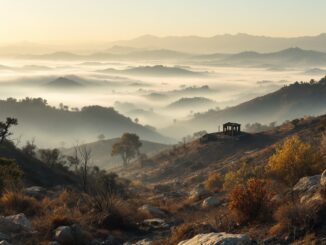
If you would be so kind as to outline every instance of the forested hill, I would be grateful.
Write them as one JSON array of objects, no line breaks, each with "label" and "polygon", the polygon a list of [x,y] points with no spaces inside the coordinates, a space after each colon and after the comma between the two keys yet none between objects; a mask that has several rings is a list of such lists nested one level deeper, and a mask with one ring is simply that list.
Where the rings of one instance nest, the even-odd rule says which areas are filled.
[{"label": "forested hill", "polygon": [[111,138],[115,137],[119,137],[125,132],[137,133],[143,139],[159,142],[169,142],[169,139],[162,136],[156,132],[153,128],[144,126],[136,123],[130,119],[120,114],[112,108],[97,106],[88,106],[78,110],[77,109],[71,110],[64,106],[60,109],[49,106],[46,101],[40,98],[34,99],[28,98],[18,101],[12,98],[5,100],[0,100],[0,118],[13,117],[18,119],[19,125],[15,128],[14,132],[16,136],[21,136],[25,139],[30,139],[35,137],[37,144],[43,146],[58,146],[58,144],[64,142],[69,145],[74,143],[79,142],[93,141],[99,134],[103,134],[107,137]]}]

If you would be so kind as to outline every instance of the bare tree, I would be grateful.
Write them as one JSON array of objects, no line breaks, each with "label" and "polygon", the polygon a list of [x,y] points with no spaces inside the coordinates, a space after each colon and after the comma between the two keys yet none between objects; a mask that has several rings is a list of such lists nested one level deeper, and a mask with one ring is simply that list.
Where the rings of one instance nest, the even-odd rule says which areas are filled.
[{"label": "bare tree", "polygon": [[91,159],[92,150],[88,147],[85,145],[77,147],[80,159],[80,166],[82,182],[82,186],[85,193],[87,192],[88,188],[88,178],[89,172],[88,174],[89,168],[89,166]]}]

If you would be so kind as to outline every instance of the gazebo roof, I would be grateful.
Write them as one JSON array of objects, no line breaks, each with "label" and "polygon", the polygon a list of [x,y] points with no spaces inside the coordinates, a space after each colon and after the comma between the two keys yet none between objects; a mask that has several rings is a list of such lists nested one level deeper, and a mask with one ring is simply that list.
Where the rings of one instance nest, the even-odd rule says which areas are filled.
[{"label": "gazebo roof", "polygon": [[224,126],[241,126],[241,124],[229,122],[228,122],[224,124],[222,125]]}]

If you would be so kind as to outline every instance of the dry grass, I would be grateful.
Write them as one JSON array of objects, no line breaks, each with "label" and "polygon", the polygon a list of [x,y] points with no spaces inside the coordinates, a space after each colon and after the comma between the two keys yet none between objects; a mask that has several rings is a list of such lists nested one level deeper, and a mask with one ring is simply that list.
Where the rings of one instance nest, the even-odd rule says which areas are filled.
[{"label": "dry grass", "polygon": [[193,237],[198,234],[214,232],[215,231],[212,227],[211,225],[207,224],[184,223],[172,229],[168,244],[177,244],[181,241],[189,239]]},{"label": "dry grass", "polygon": [[0,199],[0,205],[1,213],[4,215],[13,215],[19,213],[23,213],[28,216],[33,216],[38,214],[42,212],[42,208],[39,202],[34,198],[25,195],[19,192],[5,191],[7,192],[3,193]]},{"label": "dry grass", "polygon": [[270,230],[270,234],[280,234],[285,233],[296,234],[298,230],[305,232],[305,233],[314,231],[320,227],[325,225],[326,223],[324,218],[326,214],[326,200],[320,201],[308,204],[292,203],[287,203],[279,207],[274,214],[274,219],[278,222]]}]

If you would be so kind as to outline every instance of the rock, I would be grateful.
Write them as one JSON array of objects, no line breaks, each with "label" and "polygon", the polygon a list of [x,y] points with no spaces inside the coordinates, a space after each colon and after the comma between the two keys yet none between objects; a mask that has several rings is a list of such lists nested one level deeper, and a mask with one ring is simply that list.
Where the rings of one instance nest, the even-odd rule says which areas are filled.
[{"label": "rock", "polygon": [[12,245],[10,243],[4,240],[2,241],[0,241],[0,245]]},{"label": "rock", "polygon": [[142,222],[142,225],[150,228],[157,229],[164,229],[169,228],[169,224],[167,224],[163,219],[159,219],[158,218],[154,219],[147,219]]},{"label": "rock", "polygon": [[55,230],[54,235],[55,240],[61,244],[72,244],[74,241],[73,231],[72,231],[71,227],[67,226],[60,226]]},{"label": "rock", "polygon": [[20,214],[9,216],[6,217],[6,219],[16,224],[21,226],[27,230],[32,230],[33,228],[32,229],[32,224],[30,222],[23,213],[20,213]]},{"label": "rock", "polygon": [[56,241],[51,241],[47,244],[50,245],[60,245],[60,243]]},{"label": "rock", "polygon": [[323,198],[320,192],[317,192],[313,193],[309,193],[305,195],[301,196],[300,201],[300,203],[310,204],[315,202],[322,201],[323,201]]},{"label": "rock", "polygon": [[6,240],[7,241],[11,240],[9,239],[11,238],[7,235],[0,232],[0,241]]},{"label": "rock", "polygon": [[215,196],[213,196],[206,198],[202,203],[202,207],[204,208],[215,207],[220,205],[221,203],[221,199]]},{"label": "rock", "polygon": [[26,188],[24,191],[24,192],[26,195],[39,199],[37,198],[42,198],[46,193],[46,189],[42,187],[38,186],[33,186]]},{"label": "rock", "polygon": [[154,217],[166,217],[166,213],[164,211],[157,207],[151,206],[153,205],[146,204],[144,205],[143,206],[139,208],[139,212],[140,211]]},{"label": "rock", "polygon": [[151,245],[152,243],[152,241],[148,239],[144,239],[140,240],[136,242],[127,242],[122,245]]},{"label": "rock", "polygon": [[321,175],[320,180],[320,184],[322,187],[326,187],[326,169]]},{"label": "rock", "polygon": [[316,175],[314,176],[310,176],[301,178],[293,188],[293,191],[300,194],[305,193],[312,193],[318,189],[320,183],[321,177],[320,175]]},{"label": "rock", "polygon": [[6,217],[2,216],[0,216],[0,231],[7,234],[12,233],[19,232],[23,230],[25,228],[19,224],[15,223],[11,220]]},{"label": "rock", "polygon": [[194,201],[200,200],[202,198],[208,195],[209,194],[204,187],[200,186],[198,186],[194,188],[190,193],[190,199]]},{"label": "rock", "polygon": [[178,245],[199,245],[197,244],[206,245],[244,245],[249,244],[251,243],[251,239],[245,234],[230,234],[222,232],[220,233],[216,233],[200,234],[188,240],[180,242]]}]

